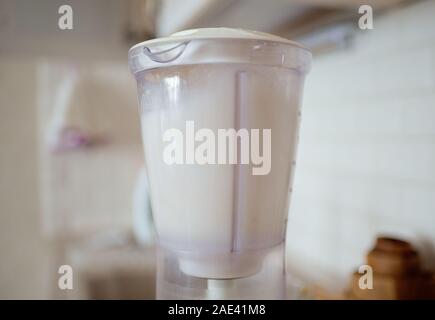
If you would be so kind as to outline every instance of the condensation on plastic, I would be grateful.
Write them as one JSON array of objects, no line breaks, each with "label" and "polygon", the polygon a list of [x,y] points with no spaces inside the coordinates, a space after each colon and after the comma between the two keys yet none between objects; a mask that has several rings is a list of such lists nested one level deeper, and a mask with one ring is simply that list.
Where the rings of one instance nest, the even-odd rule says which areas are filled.
[{"label": "condensation on plastic", "polygon": [[[206,278],[231,278],[251,275],[259,271],[267,251],[284,241],[289,195],[292,180],[298,133],[300,100],[304,75],[289,69],[246,64],[203,64],[187,66],[177,66],[145,71],[137,77],[146,165],[150,184],[152,207],[159,245],[178,253],[181,269],[190,274]],[[162,157],[167,143],[161,139],[167,130],[177,129],[184,133],[187,121],[194,121],[195,129],[208,128],[216,134],[219,129],[271,129],[271,171],[265,175],[252,175],[254,164],[199,165],[193,164],[167,165]]]}]

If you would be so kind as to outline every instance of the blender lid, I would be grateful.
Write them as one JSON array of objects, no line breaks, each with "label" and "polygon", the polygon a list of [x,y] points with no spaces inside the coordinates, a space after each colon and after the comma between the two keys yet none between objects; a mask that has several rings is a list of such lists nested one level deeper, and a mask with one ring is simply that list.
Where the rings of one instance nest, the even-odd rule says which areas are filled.
[{"label": "blender lid", "polygon": [[145,41],[137,44],[129,50],[133,50],[138,47],[144,46],[148,47],[194,40],[217,39],[228,39],[251,40],[260,40],[288,44],[305,49],[305,47],[294,41],[268,33],[244,29],[220,27],[208,28],[190,29],[181,31],[174,33],[167,37],[157,38]]},{"label": "blender lid", "polygon": [[309,71],[311,63],[311,52],[296,42],[271,34],[248,30],[228,28],[203,28],[180,31],[169,36],[145,41],[134,46],[130,49],[128,55],[130,68],[133,74],[152,69],[177,65],[188,65],[201,64],[224,63],[255,64],[260,65],[275,66],[293,69],[303,74]]}]

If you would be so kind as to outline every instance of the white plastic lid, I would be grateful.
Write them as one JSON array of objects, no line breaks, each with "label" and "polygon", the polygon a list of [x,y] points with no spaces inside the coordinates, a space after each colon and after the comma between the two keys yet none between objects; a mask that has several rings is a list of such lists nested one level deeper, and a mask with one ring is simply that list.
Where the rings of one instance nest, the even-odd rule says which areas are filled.
[{"label": "white plastic lid", "polygon": [[288,44],[308,50],[296,42],[274,35],[267,33],[257,31],[242,29],[219,27],[217,28],[208,28],[190,29],[181,31],[174,33],[167,37],[153,39],[137,44],[130,49],[131,50],[141,46],[145,46],[150,48],[154,46],[163,45],[201,39],[223,39],[258,40],[269,41]]},{"label": "white plastic lid", "polygon": [[311,62],[311,52],[296,42],[281,37],[266,33],[248,30],[227,28],[204,28],[180,31],[169,36],[145,41],[134,46],[129,51],[129,63],[131,71],[135,74],[145,70],[176,65],[185,65],[215,63],[234,63],[276,66],[294,69],[302,73],[308,73]]}]

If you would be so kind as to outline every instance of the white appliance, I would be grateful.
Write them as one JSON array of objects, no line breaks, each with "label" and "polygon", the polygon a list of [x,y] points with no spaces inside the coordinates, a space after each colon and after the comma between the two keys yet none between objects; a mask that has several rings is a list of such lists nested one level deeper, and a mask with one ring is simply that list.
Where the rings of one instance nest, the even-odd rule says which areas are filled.
[{"label": "white appliance", "polygon": [[285,297],[284,240],[299,127],[301,98],[304,78],[310,67],[311,53],[297,43],[273,35],[252,31],[224,28],[206,28],[179,32],[168,37],[151,40],[135,45],[129,52],[130,67],[137,80],[146,168],[149,182],[149,193],[157,237],[158,252],[157,273],[157,298],[174,299],[190,298],[277,299]]}]

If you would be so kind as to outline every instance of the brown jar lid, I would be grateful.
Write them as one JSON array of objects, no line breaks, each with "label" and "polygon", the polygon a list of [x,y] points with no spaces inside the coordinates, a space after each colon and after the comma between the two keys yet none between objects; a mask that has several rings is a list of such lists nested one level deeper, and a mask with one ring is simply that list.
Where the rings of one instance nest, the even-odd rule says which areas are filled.
[{"label": "brown jar lid", "polygon": [[376,243],[375,248],[379,250],[391,252],[399,252],[403,253],[408,252],[415,252],[415,251],[411,245],[411,244],[403,240],[393,238],[389,237],[378,237]]},{"label": "brown jar lid", "polygon": [[414,274],[420,272],[420,263],[418,253],[408,242],[398,239],[383,237],[379,237],[374,248],[367,254],[367,263],[372,267],[374,272],[381,274],[399,276]]}]

